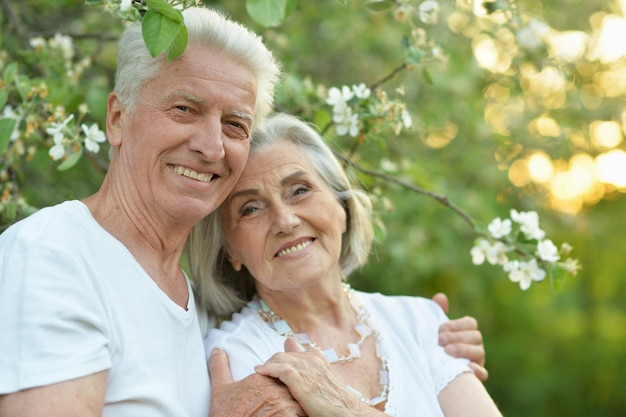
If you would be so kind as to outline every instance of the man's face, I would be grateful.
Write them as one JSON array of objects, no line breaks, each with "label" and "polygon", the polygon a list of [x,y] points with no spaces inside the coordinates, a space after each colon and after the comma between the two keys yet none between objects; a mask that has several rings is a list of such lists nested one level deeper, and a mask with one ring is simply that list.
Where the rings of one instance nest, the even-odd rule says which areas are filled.
[{"label": "man's face", "polygon": [[136,205],[138,209],[158,218],[169,217],[173,220],[194,223],[217,208],[234,186],[246,163],[256,95],[256,85],[253,73],[228,57],[195,45],[189,45],[181,59],[164,65],[157,78],[146,84],[132,114],[121,110],[113,131],[112,145],[119,146],[115,167],[120,169],[125,179],[118,178],[126,202]]}]

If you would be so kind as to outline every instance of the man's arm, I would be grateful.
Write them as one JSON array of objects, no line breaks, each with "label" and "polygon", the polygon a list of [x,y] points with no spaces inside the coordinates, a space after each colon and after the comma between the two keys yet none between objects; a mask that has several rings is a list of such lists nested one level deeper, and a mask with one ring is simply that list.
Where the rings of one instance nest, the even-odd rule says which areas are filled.
[{"label": "man's arm", "polygon": [[13,393],[0,395],[0,416],[41,417],[98,417],[102,415],[107,381],[107,371],[102,371],[87,376],[49,385],[27,389]]},{"label": "man's arm", "polygon": [[226,416],[257,417],[272,416],[283,417],[306,416],[306,414],[291,394],[287,387],[277,379],[255,373],[240,381],[233,383],[228,357],[225,351],[215,349],[211,354],[209,366],[212,386],[210,411],[209,416],[221,417]]},{"label": "man's arm", "polygon": [[[488,372],[485,367],[485,353],[482,334],[478,328],[478,323],[473,317],[465,316],[463,318],[452,320],[441,325],[439,331],[439,344],[444,347],[447,353],[454,357],[462,357],[471,360],[470,367],[478,379],[484,382],[488,379]],[[433,296],[433,300],[439,304],[444,312],[448,312],[449,303],[446,295],[442,293],[438,293]]]}]

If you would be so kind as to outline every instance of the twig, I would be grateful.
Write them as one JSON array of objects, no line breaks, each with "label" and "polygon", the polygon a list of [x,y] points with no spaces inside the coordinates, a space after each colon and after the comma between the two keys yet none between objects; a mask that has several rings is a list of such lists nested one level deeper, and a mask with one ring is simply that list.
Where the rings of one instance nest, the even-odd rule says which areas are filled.
[{"label": "twig", "polygon": [[468,214],[455,204],[450,201],[446,196],[429,191],[410,183],[406,182],[394,177],[375,170],[371,170],[361,166],[352,160],[337,152],[334,152],[336,156],[345,163],[358,171],[374,177],[380,178],[386,181],[393,183],[417,193],[424,195],[435,200],[446,207],[451,209],[462,218],[475,230],[476,226],[474,220]]},{"label": "twig", "polygon": [[7,22],[7,25],[11,25],[15,28],[15,32],[21,44],[24,49],[29,49],[29,39],[24,28],[20,19],[14,12],[11,7],[8,0],[1,0],[1,5],[4,12],[5,18]]}]

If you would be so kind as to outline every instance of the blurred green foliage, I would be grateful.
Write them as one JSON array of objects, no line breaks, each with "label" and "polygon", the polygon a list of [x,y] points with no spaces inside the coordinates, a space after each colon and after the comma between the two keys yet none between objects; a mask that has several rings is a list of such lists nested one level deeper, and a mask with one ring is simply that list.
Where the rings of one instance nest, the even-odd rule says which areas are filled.
[{"label": "blurred green foliage", "polygon": [[[573,152],[566,140],[532,138],[527,134],[529,120],[520,120],[518,129],[509,135],[495,134],[484,121],[485,89],[498,77],[480,68],[472,55],[471,38],[449,31],[444,21],[432,29],[446,54],[446,63],[426,63],[401,72],[384,86],[388,91],[406,84],[406,101],[415,121],[413,130],[397,137],[393,135],[359,144],[353,158],[362,165],[379,169],[382,158],[397,167],[393,175],[448,197],[480,222],[507,216],[510,208],[539,211],[542,229],[556,242],[568,241],[584,267],[577,276],[567,281],[562,291],[554,295],[548,283],[536,283],[525,293],[508,280],[501,268],[472,265],[469,253],[475,235],[470,226],[450,210],[431,199],[369,176],[353,173],[377,198],[381,237],[368,265],[350,278],[356,288],[387,293],[429,296],[440,290],[447,293],[451,301],[450,316],[472,315],[478,319],[485,341],[490,379],[485,384],[506,417],[546,416],[615,417],[625,414],[626,402],[622,386],[626,369],[626,260],[624,255],[626,224],[626,197],[618,192],[605,194],[605,198],[571,216],[551,210],[546,192],[536,187],[516,188],[508,179],[509,164],[503,163],[503,151],[532,143],[555,157]],[[286,76],[278,95],[277,107],[325,125],[330,116],[311,110],[310,101],[316,85],[372,84],[404,62],[401,40],[405,29],[387,13],[367,11],[363,1],[332,1],[298,2],[290,17],[277,27],[264,29],[248,16],[245,2],[218,1],[210,3],[262,34],[283,65]],[[22,64],[29,62],[21,55],[31,37],[51,37],[57,32],[72,36],[83,52],[94,59],[83,84],[59,98],[69,106],[85,101],[90,105],[90,119],[104,126],[106,95],[112,84],[115,62],[115,38],[123,26],[119,19],[99,8],[91,8],[72,0],[27,0],[20,3],[1,0],[1,47]],[[96,158],[83,158],[71,170],[59,172],[44,149],[39,149],[17,174],[21,193],[33,208],[88,195],[96,190],[103,176],[103,164]],[[537,15],[559,30],[588,29],[590,12],[615,7],[602,0],[561,0],[550,2],[519,1],[518,8]],[[602,111],[610,113],[622,96],[591,112],[574,102],[559,115],[561,124],[575,127],[582,118],[599,117]],[[444,127],[451,121],[459,131],[445,147],[431,147],[427,142],[428,133]],[[335,148],[346,152],[355,146],[354,138],[328,136]]]}]

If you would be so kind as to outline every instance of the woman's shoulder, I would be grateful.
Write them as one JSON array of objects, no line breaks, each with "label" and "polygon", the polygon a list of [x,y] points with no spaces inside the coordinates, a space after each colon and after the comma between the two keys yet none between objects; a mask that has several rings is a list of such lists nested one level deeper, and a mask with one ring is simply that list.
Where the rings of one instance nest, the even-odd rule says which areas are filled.
[{"label": "woman's shoulder", "polygon": [[432,300],[427,298],[417,296],[397,295],[386,295],[379,292],[369,292],[355,291],[361,300],[368,305],[380,309],[395,311],[399,313],[404,311],[408,312],[425,314],[438,316],[442,311],[439,305]]}]

